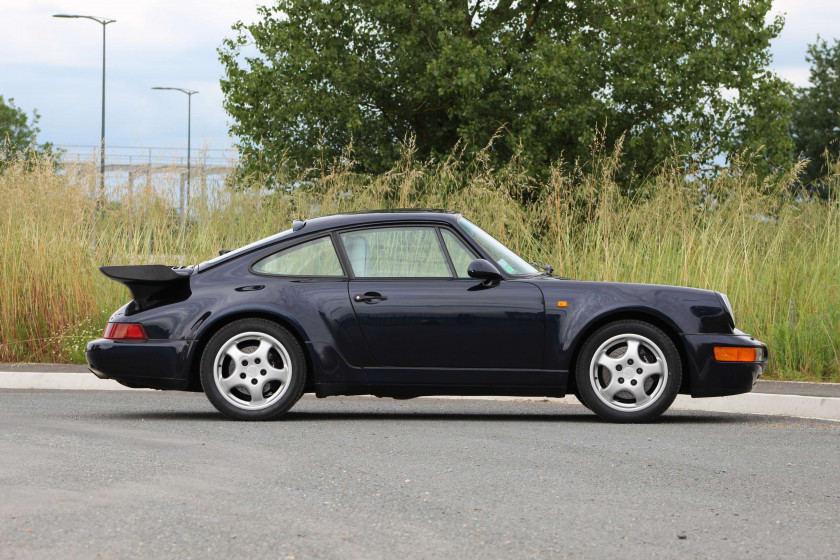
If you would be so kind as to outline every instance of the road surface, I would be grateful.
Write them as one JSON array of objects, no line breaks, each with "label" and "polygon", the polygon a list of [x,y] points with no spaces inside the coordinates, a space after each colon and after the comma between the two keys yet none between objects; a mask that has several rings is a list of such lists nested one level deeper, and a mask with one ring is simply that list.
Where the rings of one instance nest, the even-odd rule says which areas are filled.
[{"label": "road surface", "polygon": [[243,423],[224,420],[200,394],[141,391],[45,391],[5,390],[0,391],[0,559],[182,558],[501,559],[524,558],[837,558],[840,542],[840,423],[706,412],[670,411],[655,425],[611,425],[599,421],[580,405],[533,402],[430,399],[402,401],[359,398],[302,399],[281,422]]}]

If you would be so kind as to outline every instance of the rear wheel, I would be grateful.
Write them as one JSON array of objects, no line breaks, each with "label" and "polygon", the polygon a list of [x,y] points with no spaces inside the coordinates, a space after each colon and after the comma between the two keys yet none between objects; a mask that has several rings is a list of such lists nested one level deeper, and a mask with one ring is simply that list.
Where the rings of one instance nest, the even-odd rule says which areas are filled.
[{"label": "rear wheel", "polygon": [[238,420],[269,420],[277,418],[293,406],[302,395],[306,374],[306,362],[300,345],[290,332],[276,323],[262,319],[243,319],[225,326],[212,337],[204,351],[201,361],[201,380],[204,391],[211,403],[223,414]]},{"label": "rear wheel", "polygon": [[674,344],[666,334],[654,326],[641,321],[630,320],[611,323],[598,330],[583,344],[576,368],[576,382],[583,403],[603,419],[614,422],[643,422],[657,418],[674,402],[681,383],[682,369],[679,354]]}]

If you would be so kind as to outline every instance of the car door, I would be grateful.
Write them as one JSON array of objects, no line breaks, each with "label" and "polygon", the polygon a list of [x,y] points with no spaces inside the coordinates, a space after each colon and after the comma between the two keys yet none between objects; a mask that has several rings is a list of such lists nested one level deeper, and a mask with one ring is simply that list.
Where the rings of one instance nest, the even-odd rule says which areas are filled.
[{"label": "car door", "polygon": [[[339,237],[352,271],[348,294],[372,358],[367,366],[370,383],[414,383],[418,384],[508,382],[515,384],[516,379],[496,374],[517,370],[539,370],[542,366],[544,339],[544,306],[541,290],[527,281],[502,281],[490,286],[466,276],[466,267],[476,257],[452,230],[429,225],[373,227],[340,233]],[[469,377],[453,372],[470,373]]]}]

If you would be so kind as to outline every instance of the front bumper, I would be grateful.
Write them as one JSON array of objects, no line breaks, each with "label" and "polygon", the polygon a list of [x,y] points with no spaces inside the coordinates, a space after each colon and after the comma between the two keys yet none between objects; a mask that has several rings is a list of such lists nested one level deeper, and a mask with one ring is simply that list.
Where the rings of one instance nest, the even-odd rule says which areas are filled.
[{"label": "front bumper", "polygon": [[[757,380],[766,371],[768,354],[766,345],[746,334],[739,332],[731,335],[723,334],[695,334],[682,336],[689,363],[689,388],[692,397],[709,397],[733,395],[751,391]],[[714,359],[714,346],[751,347],[764,349],[762,360],[754,362],[721,362]]]},{"label": "front bumper", "polygon": [[186,390],[189,384],[189,374],[188,359],[193,341],[183,340],[120,341],[105,339],[98,339],[87,343],[85,355],[91,370],[99,378],[115,380],[130,387],[139,388]]}]

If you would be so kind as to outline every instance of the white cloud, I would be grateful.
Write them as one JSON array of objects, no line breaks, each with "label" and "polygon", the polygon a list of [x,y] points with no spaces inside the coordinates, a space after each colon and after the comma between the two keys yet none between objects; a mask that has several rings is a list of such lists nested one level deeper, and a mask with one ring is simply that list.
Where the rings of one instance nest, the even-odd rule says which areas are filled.
[{"label": "white cloud", "polygon": [[780,67],[775,68],[776,73],[782,78],[792,83],[798,87],[805,87],[809,85],[810,70],[808,66]]},{"label": "white cloud", "polygon": [[783,38],[800,40],[807,42],[813,42],[819,33],[825,39],[840,37],[840,0],[775,0],[771,11],[773,15],[784,14],[786,19],[785,27],[782,33]]},{"label": "white cloud", "polygon": [[99,16],[117,20],[107,27],[107,55],[130,61],[198,50],[215,50],[224,38],[232,35],[231,27],[237,20],[252,21],[256,18],[256,6],[265,2],[224,0],[141,0],[133,2],[117,2],[101,0],[82,0],[71,2],[49,1],[23,1],[1,0],[0,5],[3,16],[0,20],[0,56],[4,60],[12,59],[19,63],[70,66],[98,66],[102,63],[96,54],[101,52],[101,27],[96,22],[84,19],[58,19],[50,16],[57,13]]},{"label": "white cloud", "polygon": [[785,16],[785,25],[779,37],[773,41],[771,49],[773,54],[774,68],[779,75],[799,86],[808,86],[809,66],[805,58],[808,45],[815,42],[818,35],[829,42],[840,37],[840,0],[775,0],[768,20],[780,13]]}]

